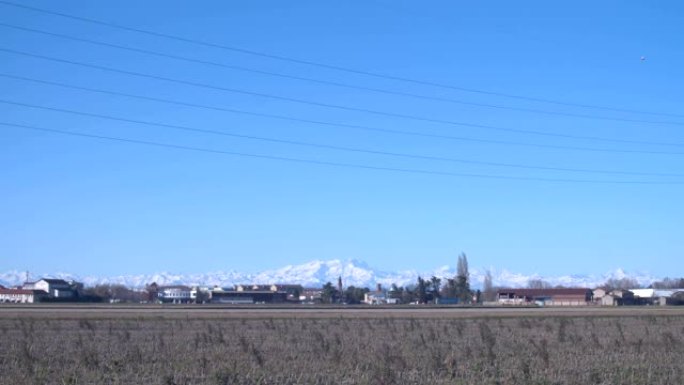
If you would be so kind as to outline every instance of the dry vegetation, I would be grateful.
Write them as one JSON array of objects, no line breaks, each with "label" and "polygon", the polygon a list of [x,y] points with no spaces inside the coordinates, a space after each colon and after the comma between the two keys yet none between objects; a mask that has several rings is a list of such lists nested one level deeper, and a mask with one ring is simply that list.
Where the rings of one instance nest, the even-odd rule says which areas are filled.
[{"label": "dry vegetation", "polygon": [[100,317],[56,316],[49,318],[16,316],[0,318],[0,381],[4,384],[476,384],[684,384],[684,319],[681,315],[583,316],[474,317],[470,318],[397,316],[379,317],[327,317],[279,315],[275,312],[269,316],[195,318],[189,311],[185,317],[109,317],[101,312]]}]

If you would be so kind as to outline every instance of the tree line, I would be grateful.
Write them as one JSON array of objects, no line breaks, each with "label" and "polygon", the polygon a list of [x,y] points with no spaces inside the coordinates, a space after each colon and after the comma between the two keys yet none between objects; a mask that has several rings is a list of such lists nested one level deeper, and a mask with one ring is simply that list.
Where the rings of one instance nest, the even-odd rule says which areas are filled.
[{"label": "tree line", "polygon": [[[434,276],[427,278],[419,276],[414,284],[403,286],[392,284],[386,292],[386,297],[402,304],[433,304],[437,303],[452,304],[469,304],[495,301],[498,287],[494,286],[492,275],[490,271],[486,271],[481,290],[472,290],[470,283],[470,276],[467,257],[465,253],[458,255],[456,276],[444,279]],[[147,292],[134,290],[123,285],[117,284],[101,284],[79,290],[76,301],[93,302],[144,302],[152,300]],[[349,286],[341,290],[337,289],[343,285],[339,280],[337,287],[328,281],[322,288],[321,302],[328,304],[360,304],[371,291],[368,287]],[[642,287],[636,279],[628,277],[617,279],[609,279],[599,287],[608,291],[633,289]],[[651,283],[647,288],[662,289],[684,288],[684,278],[665,278]],[[541,279],[530,279],[527,283],[527,288],[536,289],[565,288],[561,285],[554,285]]]},{"label": "tree line", "polygon": [[[387,293],[387,298],[394,300],[398,303],[405,303],[426,304],[431,303],[468,304],[494,300],[496,293],[491,273],[487,270],[482,290],[472,290],[470,284],[470,276],[467,257],[465,253],[461,253],[458,258],[456,275],[443,281],[440,277],[433,276],[427,279],[419,275],[415,284],[404,286],[392,284]],[[371,292],[367,287],[361,288],[350,286],[341,291],[328,281],[322,288],[322,303],[336,303],[357,304],[362,302],[366,294]]]}]

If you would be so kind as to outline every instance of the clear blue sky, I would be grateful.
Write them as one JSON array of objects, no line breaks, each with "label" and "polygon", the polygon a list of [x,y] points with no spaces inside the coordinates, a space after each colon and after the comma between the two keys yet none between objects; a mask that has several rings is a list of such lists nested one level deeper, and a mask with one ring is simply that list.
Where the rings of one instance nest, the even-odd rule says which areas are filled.
[{"label": "clear blue sky", "polygon": [[[106,275],[163,271],[194,272],[235,269],[253,271],[316,259],[357,258],[382,269],[428,269],[445,264],[455,265],[458,252],[467,252],[471,266],[494,267],[528,274],[599,273],[619,267],[681,277],[684,176],[623,175],[505,167],[348,152],[181,131],[0,103],[1,122],[209,149],[379,167],[510,177],[607,181],[676,182],[667,184],[618,184],[501,179],[421,174],[339,167],[178,150],[0,126],[0,270],[27,269],[32,271]],[[31,0],[22,4],[177,36],[354,69],[498,93],[633,110],[682,114],[684,5],[675,1],[470,2],[346,1],[263,1],[233,2],[129,1],[103,2]],[[379,151],[543,167],[655,173],[684,174],[684,154],[684,147],[545,136],[444,124],[323,107],[190,86],[93,69],[0,51],[0,73],[195,104],[321,121],[483,140],[606,150],[588,151],[405,135],[273,119],[88,92],[0,77],[0,100],[247,135]],[[406,97],[287,79],[158,57],[0,26],[0,48],[183,80],[322,103],[487,126],[634,141],[684,144],[684,116],[651,115],[558,105],[375,78],[155,37],[0,4],[0,23],[252,69],[467,102],[608,118],[600,119],[493,108]]]}]

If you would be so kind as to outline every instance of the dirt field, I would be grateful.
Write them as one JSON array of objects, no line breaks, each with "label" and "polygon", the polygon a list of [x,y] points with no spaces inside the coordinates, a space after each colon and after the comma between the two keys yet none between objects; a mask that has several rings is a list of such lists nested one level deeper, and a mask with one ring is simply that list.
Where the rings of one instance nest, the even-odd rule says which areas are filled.
[{"label": "dirt field", "polygon": [[235,306],[187,305],[68,305],[39,304],[35,305],[0,305],[0,318],[57,318],[61,319],[82,318],[139,318],[143,317],[195,319],[216,318],[291,318],[388,318],[443,318],[532,317],[631,316],[677,316],[684,317],[684,307],[551,307],[547,308],[529,307],[464,307],[444,306],[440,307],[412,306],[387,306],[383,307],[355,306],[336,307],[328,306]]},{"label": "dirt field", "polygon": [[0,383],[5,384],[550,384],[684,384],[684,308],[558,308],[554,309],[508,308],[320,308],[108,306],[0,306]]}]

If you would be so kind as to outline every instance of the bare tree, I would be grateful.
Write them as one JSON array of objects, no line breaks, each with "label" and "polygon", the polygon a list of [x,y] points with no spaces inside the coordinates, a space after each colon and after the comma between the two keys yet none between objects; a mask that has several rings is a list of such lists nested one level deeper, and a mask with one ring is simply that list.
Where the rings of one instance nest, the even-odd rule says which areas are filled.
[{"label": "bare tree", "polygon": [[432,299],[435,300],[441,297],[440,291],[441,287],[441,279],[435,276],[432,276],[430,281],[432,290],[431,288]]},{"label": "bare tree", "polygon": [[490,301],[494,301],[495,294],[494,292],[492,275],[490,270],[487,270],[485,274],[483,285],[483,299],[488,302]]},{"label": "bare tree", "polygon": [[605,290],[626,290],[631,289],[640,288],[641,286],[636,279],[627,277],[619,279],[612,278],[607,280],[602,286]]},{"label": "bare tree", "polygon": [[680,279],[672,278],[665,278],[661,281],[657,281],[653,282],[651,286],[656,289],[669,289],[684,288],[684,278],[678,278]]},{"label": "bare tree", "polygon": [[549,282],[539,279],[531,279],[529,280],[528,281],[528,288],[533,289],[547,289],[552,288],[552,286]]}]

